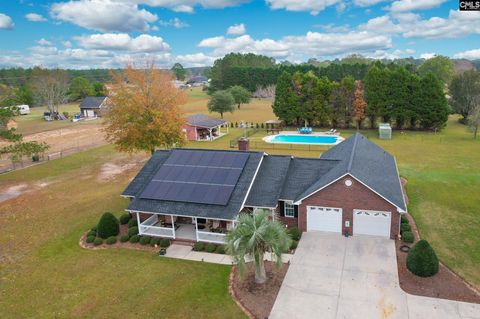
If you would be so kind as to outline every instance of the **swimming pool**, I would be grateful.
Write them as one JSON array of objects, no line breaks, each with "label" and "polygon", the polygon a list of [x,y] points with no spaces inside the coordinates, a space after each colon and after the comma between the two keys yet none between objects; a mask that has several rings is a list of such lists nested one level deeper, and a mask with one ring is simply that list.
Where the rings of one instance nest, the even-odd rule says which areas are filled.
[{"label": "swimming pool", "polygon": [[342,137],[335,135],[311,135],[289,134],[280,134],[278,135],[273,135],[265,137],[264,140],[269,143],[280,143],[303,144],[326,145],[335,145],[339,143],[344,140]]}]

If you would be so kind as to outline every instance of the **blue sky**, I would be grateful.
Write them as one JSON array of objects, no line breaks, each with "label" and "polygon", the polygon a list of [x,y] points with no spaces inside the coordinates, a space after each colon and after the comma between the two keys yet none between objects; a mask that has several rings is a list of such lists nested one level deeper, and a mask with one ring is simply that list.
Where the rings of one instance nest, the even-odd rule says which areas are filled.
[{"label": "blue sky", "polygon": [[458,0],[348,0],[94,0],[37,0],[0,0],[0,67],[11,66],[31,66],[83,68],[98,67],[118,67],[131,62],[139,62],[154,58],[160,66],[170,66],[176,62],[189,66],[211,65],[214,60],[230,52],[250,52],[272,56],[278,61],[304,62],[310,58],[325,60],[357,53],[373,58],[430,57],[437,53],[457,58],[480,59],[480,12],[458,12]]}]

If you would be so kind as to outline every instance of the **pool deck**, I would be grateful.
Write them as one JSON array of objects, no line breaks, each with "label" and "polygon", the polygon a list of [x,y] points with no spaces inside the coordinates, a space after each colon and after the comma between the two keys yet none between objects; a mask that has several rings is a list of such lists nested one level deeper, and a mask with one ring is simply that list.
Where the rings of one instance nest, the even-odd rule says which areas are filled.
[{"label": "pool deck", "polygon": [[[264,141],[268,143],[287,144],[293,144],[316,145],[336,145],[345,140],[345,138],[341,137],[339,132],[334,133],[324,132],[314,132],[307,134],[303,134],[296,131],[281,131],[277,134],[270,134],[264,137],[263,138]],[[318,143],[296,142],[273,141],[272,140],[272,139],[279,135],[296,136],[302,136],[306,137],[311,136],[316,136],[335,137],[337,138],[336,143]]]}]

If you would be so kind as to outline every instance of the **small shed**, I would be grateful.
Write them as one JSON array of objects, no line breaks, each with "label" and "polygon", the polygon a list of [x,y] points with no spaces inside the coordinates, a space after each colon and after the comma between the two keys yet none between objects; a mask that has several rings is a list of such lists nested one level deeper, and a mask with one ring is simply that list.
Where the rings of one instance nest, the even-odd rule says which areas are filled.
[{"label": "small shed", "polygon": [[380,123],[379,126],[379,138],[382,139],[391,139],[392,137],[392,129],[389,123]]},{"label": "small shed", "polygon": [[102,113],[101,112],[104,107],[106,107],[106,105],[108,98],[103,96],[101,97],[97,97],[89,96],[84,99],[80,105],[80,108],[81,116],[87,118],[91,118],[100,117]]},{"label": "small shed", "polygon": [[189,141],[210,141],[220,137],[228,133],[228,122],[222,119],[215,119],[203,114],[196,114],[186,118],[183,130],[186,136]]}]

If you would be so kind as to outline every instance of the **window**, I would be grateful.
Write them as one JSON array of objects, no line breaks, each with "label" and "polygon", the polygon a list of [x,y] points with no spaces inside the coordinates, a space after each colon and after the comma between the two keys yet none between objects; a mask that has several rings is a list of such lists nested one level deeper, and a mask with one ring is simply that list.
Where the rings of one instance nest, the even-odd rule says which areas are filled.
[{"label": "window", "polygon": [[286,202],[284,204],[284,213],[285,217],[291,217],[291,218],[295,217],[295,212],[294,205]]}]

